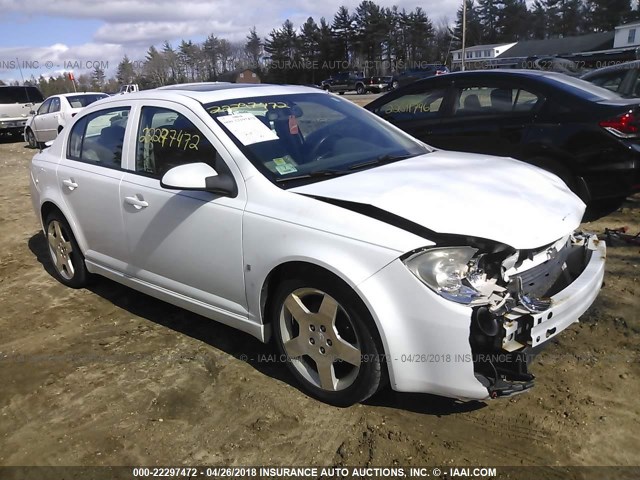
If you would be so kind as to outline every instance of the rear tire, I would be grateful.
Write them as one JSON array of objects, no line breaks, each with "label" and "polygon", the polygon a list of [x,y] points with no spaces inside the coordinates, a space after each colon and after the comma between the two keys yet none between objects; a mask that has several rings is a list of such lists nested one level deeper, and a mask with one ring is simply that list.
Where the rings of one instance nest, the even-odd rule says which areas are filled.
[{"label": "rear tire", "polygon": [[65,285],[72,288],[83,288],[88,284],[90,275],[86,268],[85,259],[69,226],[68,223],[62,214],[58,212],[51,212],[45,220],[45,234],[51,261],[53,265],[53,270],[56,278]]},{"label": "rear tire", "polygon": [[277,347],[289,370],[306,392],[324,402],[341,407],[345,407],[365,400],[375,393],[386,381],[386,373],[381,356],[383,350],[372,318],[357,294],[347,286],[330,275],[315,275],[284,281],[275,291],[270,313]]},{"label": "rear tire", "polygon": [[364,94],[365,93],[365,89],[363,85],[362,84],[358,84],[356,88],[356,93],[360,95]]}]

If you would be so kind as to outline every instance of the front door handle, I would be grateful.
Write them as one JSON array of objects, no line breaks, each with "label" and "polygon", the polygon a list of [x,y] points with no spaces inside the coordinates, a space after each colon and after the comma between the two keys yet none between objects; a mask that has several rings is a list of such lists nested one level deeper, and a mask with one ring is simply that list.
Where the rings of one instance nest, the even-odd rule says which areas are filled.
[{"label": "front door handle", "polygon": [[73,191],[74,189],[78,188],[78,184],[75,182],[73,178],[69,178],[71,179],[64,179],[62,183],[69,188],[69,190]]},{"label": "front door handle", "polygon": [[134,196],[125,197],[125,202],[133,206],[137,209],[139,210],[145,208],[149,206],[148,202],[143,200],[142,196],[138,195]]}]

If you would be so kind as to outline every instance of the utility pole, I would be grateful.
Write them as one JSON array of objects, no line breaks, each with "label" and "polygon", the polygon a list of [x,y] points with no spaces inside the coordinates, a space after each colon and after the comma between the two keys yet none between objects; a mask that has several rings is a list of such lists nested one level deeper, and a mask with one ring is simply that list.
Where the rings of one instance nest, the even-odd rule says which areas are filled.
[{"label": "utility pole", "polygon": [[465,71],[465,64],[466,50],[465,52],[466,44],[466,0],[463,0],[463,11],[462,34],[462,49],[461,56],[462,54],[461,63],[461,71]]}]

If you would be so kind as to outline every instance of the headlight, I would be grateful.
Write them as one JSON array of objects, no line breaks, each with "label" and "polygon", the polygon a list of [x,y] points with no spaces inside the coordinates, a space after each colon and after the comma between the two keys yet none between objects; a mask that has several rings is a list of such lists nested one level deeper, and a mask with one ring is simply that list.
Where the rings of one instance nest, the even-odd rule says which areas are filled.
[{"label": "headlight", "polygon": [[486,303],[496,281],[487,280],[486,276],[478,267],[478,262],[482,255],[476,257],[478,249],[470,247],[448,247],[431,249],[414,254],[404,260],[405,264],[414,275],[426,285],[444,298],[463,304],[479,304]]}]

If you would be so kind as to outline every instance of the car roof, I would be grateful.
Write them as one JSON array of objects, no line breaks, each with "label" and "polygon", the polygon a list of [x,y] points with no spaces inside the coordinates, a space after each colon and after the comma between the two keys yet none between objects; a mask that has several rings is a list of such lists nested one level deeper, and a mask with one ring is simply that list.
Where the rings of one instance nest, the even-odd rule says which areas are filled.
[{"label": "car roof", "polygon": [[127,99],[135,100],[142,99],[177,99],[187,97],[204,104],[232,99],[243,99],[275,95],[305,93],[329,94],[321,90],[305,86],[264,84],[251,84],[216,82],[204,82],[200,83],[193,83],[173,85],[110,97],[113,101]]},{"label": "car roof", "polygon": [[476,70],[470,71],[449,73],[449,74],[420,80],[415,83],[422,82],[445,81],[444,79],[468,78],[476,81],[483,78],[492,79],[529,79],[554,88],[562,90],[571,95],[585,99],[596,100],[606,100],[617,99],[620,97],[612,92],[582,79],[570,76],[563,73],[537,70],[515,69],[493,69],[491,70]]},{"label": "car roof", "polygon": [[442,78],[454,78],[460,76],[494,76],[517,77],[542,78],[554,78],[561,79],[567,77],[563,73],[538,70],[516,69],[489,69],[485,70],[472,70],[451,72]]},{"label": "car roof", "polygon": [[66,93],[53,95],[47,98],[56,97],[71,97],[75,96],[94,95],[108,95],[102,92],[78,92],[76,93],[72,92],[70,93]]}]

